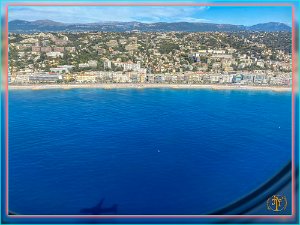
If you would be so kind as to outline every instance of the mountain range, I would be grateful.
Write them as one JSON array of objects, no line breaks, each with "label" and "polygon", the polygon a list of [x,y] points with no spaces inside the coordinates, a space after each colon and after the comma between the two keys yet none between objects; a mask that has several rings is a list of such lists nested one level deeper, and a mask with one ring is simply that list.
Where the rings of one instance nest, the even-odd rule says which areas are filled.
[{"label": "mountain range", "polygon": [[57,22],[50,20],[40,20],[32,21],[18,20],[14,20],[9,22],[9,32],[18,33],[50,32],[72,32],[95,31],[117,32],[121,32],[132,31],[136,30],[144,32],[168,32],[172,31],[185,32],[225,32],[248,31],[260,31],[271,32],[284,31],[291,32],[291,27],[283,23],[275,22],[263,23],[250,26],[226,24],[204,23],[180,22],[173,22],[169,23],[165,22],[152,23],[132,22],[117,22],[113,21],[94,23],[73,23],[75,24]]}]

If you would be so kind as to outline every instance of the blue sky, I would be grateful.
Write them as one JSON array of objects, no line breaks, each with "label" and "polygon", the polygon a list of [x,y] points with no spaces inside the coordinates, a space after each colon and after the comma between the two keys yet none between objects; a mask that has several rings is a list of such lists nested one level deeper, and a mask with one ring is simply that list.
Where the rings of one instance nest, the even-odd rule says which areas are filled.
[{"label": "blue sky", "polygon": [[153,22],[176,22],[180,21],[193,22],[203,22],[246,25],[253,25],[258,23],[273,22],[280,22],[291,25],[292,14],[291,13],[291,7],[287,6],[272,6],[249,7],[215,6],[206,7],[198,6],[132,6],[128,7],[120,6],[85,6],[83,7],[67,6],[9,6],[9,21],[19,19],[31,21],[43,19],[48,19],[60,22],[73,23],[83,23],[107,21],[122,21],[126,22],[131,21],[137,21],[150,23]]}]

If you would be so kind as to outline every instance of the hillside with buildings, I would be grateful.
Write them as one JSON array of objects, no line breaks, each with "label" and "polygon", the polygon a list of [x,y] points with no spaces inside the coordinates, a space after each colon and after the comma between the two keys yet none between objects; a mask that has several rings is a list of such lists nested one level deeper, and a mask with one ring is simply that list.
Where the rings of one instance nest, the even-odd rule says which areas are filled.
[{"label": "hillside with buildings", "polygon": [[157,83],[180,84],[228,84],[253,85],[289,86],[291,82],[291,32],[283,32],[242,31],[236,32],[146,32],[133,31],[129,32],[40,32],[29,34],[9,33],[9,83],[23,85],[33,83]]}]

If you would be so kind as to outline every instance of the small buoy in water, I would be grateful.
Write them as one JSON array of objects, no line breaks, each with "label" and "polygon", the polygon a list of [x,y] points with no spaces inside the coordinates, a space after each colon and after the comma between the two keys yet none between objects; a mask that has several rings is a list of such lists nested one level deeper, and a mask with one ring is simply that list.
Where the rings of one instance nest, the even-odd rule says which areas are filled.
[{"label": "small buoy in water", "polygon": [[280,125],[278,128],[280,129]]},{"label": "small buoy in water", "polygon": [[159,148],[158,150],[158,154],[160,152]]}]

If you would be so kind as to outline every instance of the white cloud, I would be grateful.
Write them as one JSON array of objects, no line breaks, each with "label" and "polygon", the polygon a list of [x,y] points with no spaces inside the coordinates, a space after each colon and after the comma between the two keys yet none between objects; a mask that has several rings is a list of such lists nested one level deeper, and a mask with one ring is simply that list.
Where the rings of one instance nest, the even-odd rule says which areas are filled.
[{"label": "white cloud", "polygon": [[211,20],[198,18],[188,17],[182,17],[184,18],[179,18],[178,21],[183,22],[183,21],[186,22],[191,22],[198,23],[202,22],[203,23],[207,23],[212,22]]},{"label": "white cloud", "polygon": [[199,17],[203,11],[209,9],[209,7],[168,6],[130,6],[132,7],[124,6],[85,6],[83,7],[73,6],[21,6],[23,7],[16,6],[9,6],[9,20],[21,19],[30,21],[42,19],[48,19],[61,22],[72,23],[76,23],[83,22],[81,23],[107,21],[122,21],[126,22],[130,21],[153,22],[160,22],[182,21],[187,18],[190,21],[200,21],[205,20],[200,18]]}]

